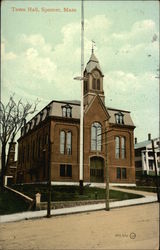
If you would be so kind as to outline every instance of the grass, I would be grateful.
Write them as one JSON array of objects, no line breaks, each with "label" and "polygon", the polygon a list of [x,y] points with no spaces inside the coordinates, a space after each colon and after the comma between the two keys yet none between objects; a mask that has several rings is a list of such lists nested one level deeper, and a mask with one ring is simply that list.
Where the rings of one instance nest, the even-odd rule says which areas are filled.
[{"label": "grass", "polygon": [[[80,195],[80,193],[79,186],[66,186],[60,185],[62,186],[52,186],[51,189],[51,200],[54,201],[71,201],[88,200],[101,199],[105,199],[105,189],[93,187],[84,187],[83,191],[83,195]],[[32,198],[34,198],[36,193],[41,193],[41,201],[47,201],[47,193],[48,193],[46,185],[17,185],[12,188],[14,188]],[[120,192],[121,191],[110,190],[110,199],[119,200],[138,198],[142,197],[142,196],[135,194]]]},{"label": "grass", "polygon": [[[105,199],[105,189],[92,187],[84,187],[83,195],[80,195],[80,193],[79,186],[66,186],[60,185],[62,186],[52,186],[51,191],[51,197],[52,201],[73,201],[86,200]],[[5,192],[0,191],[0,215],[11,214],[20,212],[27,211],[29,206],[25,201],[15,194],[7,190],[3,191]],[[47,193],[48,195],[47,186],[45,185],[15,185],[11,187],[25,194],[34,199],[37,192],[41,193],[41,201],[47,201]],[[140,195],[112,190],[110,190],[110,199],[113,200],[124,200],[128,199],[141,198],[142,196]]]},{"label": "grass", "polygon": [[10,214],[20,212],[27,211],[29,205],[23,200],[13,193],[8,191],[9,190],[5,190],[4,192],[0,191],[0,215]]},{"label": "grass", "polygon": [[142,186],[131,187],[127,187],[117,186],[118,188],[129,189],[140,191],[151,192],[157,193],[155,192],[157,192],[156,187]]}]

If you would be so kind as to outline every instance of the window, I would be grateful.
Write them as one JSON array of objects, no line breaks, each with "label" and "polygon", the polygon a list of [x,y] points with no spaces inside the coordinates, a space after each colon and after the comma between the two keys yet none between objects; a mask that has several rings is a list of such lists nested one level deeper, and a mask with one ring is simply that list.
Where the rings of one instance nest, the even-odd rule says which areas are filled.
[{"label": "window", "polygon": [[38,143],[38,157],[40,157],[40,153],[41,145],[41,138],[39,136]]},{"label": "window", "polygon": [[153,170],[153,165],[154,167],[153,163],[154,164],[153,160],[149,160],[149,169],[152,170]]},{"label": "window", "polygon": [[117,179],[121,179],[121,168],[117,168]]},{"label": "window", "polygon": [[62,106],[62,116],[65,117],[69,118],[72,117],[72,107],[68,104],[64,106]]},{"label": "window", "polygon": [[123,168],[117,167],[117,179],[126,179],[127,177],[127,175],[126,168]]},{"label": "window", "polygon": [[72,166],[70,165],[66,165],[67,169],[66,174],[67,177],[72,177]]},{"label": "window", "polygon": [[125,137],[121,137],[121,158],[124,159],[126,158],[126,141]]},{"label": "window", "polygon": [[60,165],[60,175],[61,177],[65,177],[65,165]]},{"label": "window", "polygon": [[115,158],[118,159],[120,158],[120,137],[116,136],[115,139]]},{"label": "window", "polygon": [[35,142],[33,140],[32,147],[32,158],[34,161],[35,157]]},{"label": "window", "polygon": [[62,110],[62,116],[65,117],[66,117],[66,110],[67,112],[66,107],[63,107]]},{"label": "window", "polygon": [[72,177],[72,165],[70,165],[66,164],[68,165],[62,164],[60,166],[60,176],[63,177]]},{"label": "window", "polygon": [[97,90],[100,90],[100,79],[97,79]]},{"label": "window", "polygon": [[115,158],[118,159],[120,158],[125,159],[126,157],[126,139],[127,138],[123,137],[116,136],[115,139]]},{"label": "window", "polygon": [[62,131],[60,133],[60,153],[63,154],[65,153],[65,133],[66,132]]},{"label": "window", "polygon": [[126,179],[126,168],[122,168],[122,179]]},{"label": "window", "polygon": [[97,79],[93,78],[92,85],[92,89],[96,89],[96,80]]},{"label": "window", "polygon": [[124,124],[124,115],[120,112],[116,114],[115,115],[115,119],[117,124]]},{"label": "window", "polygon": [[27,150],[27,161],[29,161],[29,145],[28,143]]},{"label": "window", "polygon": [[88,90],[88,82],[86,81],[84,81],[84,92],[85,94]]},{"label": "window", "polygon": [[72,134],[69,130],[69,132],[61,131],[60,134],[60,153],[63,154],[71,155],[72,153]]},{"label": "window", "polygon": [[93,78],[92,81],[92,89],[96,90],[100,90],[100,79]]},{"label": "window", "polygon": [[71,132],[67,132],[67,146],[66,144],[67,155],[71,155],[72,143],[72,136]]},{"label": "window", "polygon": [[101,151],[102,145],[102,131],[101,124],[97,122],[96,122],[92,124],[91,131],[91,150],[97,151]]}]

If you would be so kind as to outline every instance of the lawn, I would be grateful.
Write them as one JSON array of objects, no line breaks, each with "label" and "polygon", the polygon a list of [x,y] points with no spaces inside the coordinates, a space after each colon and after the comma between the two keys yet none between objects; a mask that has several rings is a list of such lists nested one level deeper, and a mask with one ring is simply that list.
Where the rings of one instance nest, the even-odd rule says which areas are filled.
[{"label": "lawn", "polygon": [[130,189],[140,191],[152,192],[156,193],[157,191],[156,187],[144,186],[129,187],[116,186],[119,188],[122,188],[128,190],[126,189]]},{"label": "lawn", "polygon": [[8,190],[3,191],[5,192],[0,191],[0,215],[9,214],[25,211],[27,211],[29,206],[26,202],[13,193],[8,191]]},{"label": "lawn", "polygon": [[[105,189],[92,187],[84,187],[83,194],[84,195],[80,195],[80,193],[79,186],[66,186],[60,185],[62,186],[52,186],[51,189],[51,197],[52,201],[73,201],[86,200],[105,199]],[[18,196],[11,192],[7,190],[3,191],[5,192],[0,191],[0,215],[16,213],[20,212],[27,211],[29,206],[25,201]],[[41,193],[41,201],[47,201],[47,199],[48,189],[46,185],[15,185],[11,187],[25,194],[34,199],[36,193]],[[110,200],[123,200],[128,199],[141,198],[142,196],[125,192],[116,191],[114,190],[110,190]]]},{"label": "lawn", "polygon": [[[105,199],[105,189],[92,187],[84,187],[83,191],[83,195],[80,195],[80,193],[79,186],[67,186],[63,185],[59,186],[56,185],[51,187],[51,200],[54,201],[71,201],[86,200]],[[36,193],[41,193],[41,201],[47,201],[47,193],[48,193],[46,185],[17,185],[12,188],[14,188],[23,193],[34,199]],[[134,194],[121,192],[120,191],[110,190],[110,199],[119,200],[123,200],[137,198],[141,198],[142,196]]]}]

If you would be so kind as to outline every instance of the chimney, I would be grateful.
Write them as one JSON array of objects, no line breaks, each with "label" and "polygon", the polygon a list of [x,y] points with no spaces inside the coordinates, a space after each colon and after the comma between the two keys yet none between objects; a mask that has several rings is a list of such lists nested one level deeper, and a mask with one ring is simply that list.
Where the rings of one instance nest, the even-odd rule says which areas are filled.
[{"label": "chimney", "polygon": [[137,144],[137,138],[135,136],[135,144]]},{"label": "chimney", "polygon": [[149,133],[148,135],[148,139],[150,142],[151,138],[151,133]]}]

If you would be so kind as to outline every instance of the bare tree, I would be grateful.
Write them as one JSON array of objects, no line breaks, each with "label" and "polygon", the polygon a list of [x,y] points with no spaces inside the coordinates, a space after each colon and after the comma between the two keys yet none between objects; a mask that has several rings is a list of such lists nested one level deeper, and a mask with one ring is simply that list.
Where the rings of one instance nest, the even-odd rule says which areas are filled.
[{"label": "bare tree", "polygon": [[[10,152],[11,146],[14,141],[16,136],[18,132],[22,127],[25,123],[26,119],[27,118],[29,114],[33,114],[36,110],[37,104],[38,104],[38,100],[36,100],[34,104],[30,104],[29,102],[25,103],[23,103],[21,99],[17,102],[14,99],[14,95],[15,94],[11,95],[7,104],[5,106],[0,100],[0,140],[2,149],[1,154],[1,187],[3,190],[4,184],[4,178],[6,171],[8,160],[8,156]],[[7,149],[7,145],[10,141],[8,151]],[[7,152],[7,156],[6,158],[6,154]]]}]

